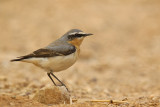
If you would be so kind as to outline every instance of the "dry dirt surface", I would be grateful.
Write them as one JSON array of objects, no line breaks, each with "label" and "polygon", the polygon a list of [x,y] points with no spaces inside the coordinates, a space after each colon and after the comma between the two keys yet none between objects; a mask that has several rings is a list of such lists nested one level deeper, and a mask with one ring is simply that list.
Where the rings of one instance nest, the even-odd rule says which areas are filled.
[{"label": "dry dirt surface", "polygon": [[[0,107],[7,107],[11,106],[20,107],[45,107],[49,106],[54,107],[88,107],[107,106],[111,107],[118,106],[142,106],[146,107],[153,106],[153,107],[160,106],[160,0],[76,0],[0,0]],[[69,30],[74,28],[78,28],[88,33],[92,33],[95,35],[85,38],[81,47],[81,52],[79,60],[70,68],[64,71],[54,74],[67,85],[71,92],[71,98],[79,100],[71,104],[58,104],[48,105],[32,100],[32,98],[37,91],[52,84],[46,73],[41,69],[31,64],[19,62],[12,63],[10,60],[18,56],[24,55],[44,46],[55,40]],[[111,100],[111,102],[86,102],[85,99],[90,100]],[[114,100],[122,102],[120,103],[113,103]]]}]

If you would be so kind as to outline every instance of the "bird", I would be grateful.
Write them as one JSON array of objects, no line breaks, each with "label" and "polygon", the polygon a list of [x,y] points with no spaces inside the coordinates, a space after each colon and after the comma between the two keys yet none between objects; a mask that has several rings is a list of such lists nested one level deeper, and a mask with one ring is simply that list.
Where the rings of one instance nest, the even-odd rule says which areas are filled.
[{"label": "bird", "polygon": [[51,76],[52,76],[61,83],[61,86],[65,86],[68,91],[68,89],[65,84],[58,79],[54,74],[56,72],[62,71],[67,69],[73,65],[77,60],[79,58],[80,50],[80,46],[85,37],[92,35],[94,34],[90,33],[85,33],[81,30],[77,29],[72,29],[63,35],[58,39],[54,41],[45,47],[44,47],[32,52],[32,53],[22,56],[16,58],[11,60],[11,62],[18,61],[24,62],[31,63],[43,69],[46,71],[48,76],[51,80],[55,86],[58,86],[55,82]]}]

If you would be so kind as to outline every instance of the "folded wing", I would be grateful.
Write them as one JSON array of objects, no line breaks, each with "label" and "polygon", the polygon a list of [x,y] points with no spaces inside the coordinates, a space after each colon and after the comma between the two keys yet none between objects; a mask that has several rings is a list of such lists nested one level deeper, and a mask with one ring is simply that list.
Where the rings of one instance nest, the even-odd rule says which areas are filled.
[{"label": "folded wing", "polygon": [[58,46],[47,48],[42,48],[37,50],[30,54],[23,56],[17,57],[16,59],[12,59],[11,62],[16,61],[20,61],[25,59],[34,58],[50,57],[61,56],[65,56],[73,53],[77,50],[76,49],[73,45],[60,45],[62,46]]}]

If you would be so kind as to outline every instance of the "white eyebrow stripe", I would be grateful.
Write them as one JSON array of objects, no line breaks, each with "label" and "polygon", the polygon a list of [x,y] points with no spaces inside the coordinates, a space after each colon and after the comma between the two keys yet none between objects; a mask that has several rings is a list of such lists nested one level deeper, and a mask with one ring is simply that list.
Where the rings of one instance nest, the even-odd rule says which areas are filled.
[{"label": "white eyebrow stripe", "polygon": [[78,34],[85,34],[87,33],[82,32],[78,32]]},{"label": "white eyebrow stripe", "polygon": [[87,34],[83,32],[72,32],[74,33],[69,33],[69,35],[81,34]]},{"label": "white eyebrow stripe", "polygon": [[69,35],[74,35],[78,32],[72,32],[74,33],[69,33]]}]

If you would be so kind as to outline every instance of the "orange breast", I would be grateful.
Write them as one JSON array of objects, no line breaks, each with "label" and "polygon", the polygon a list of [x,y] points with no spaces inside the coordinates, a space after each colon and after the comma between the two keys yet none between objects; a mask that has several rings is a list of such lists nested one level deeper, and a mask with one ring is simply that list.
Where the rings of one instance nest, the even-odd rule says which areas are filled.
[{"label": "orange breast", "polygon": [[75,46],[77,50],[79,56],[80,50],[80,46],[84,38],[77,38],[79,39],[75,39],[71,41],[69,41],[69,43]]}]

